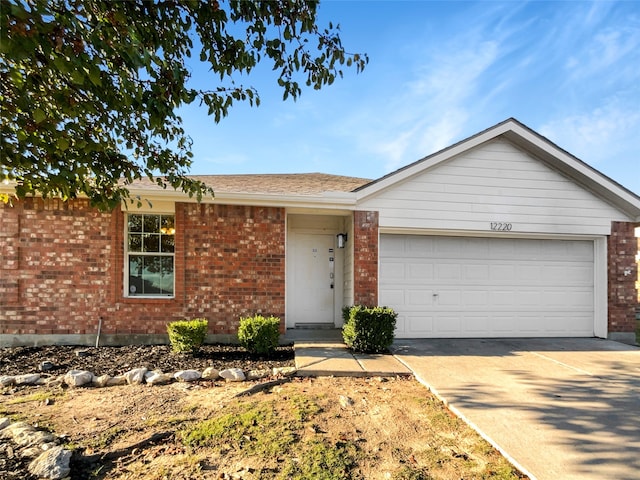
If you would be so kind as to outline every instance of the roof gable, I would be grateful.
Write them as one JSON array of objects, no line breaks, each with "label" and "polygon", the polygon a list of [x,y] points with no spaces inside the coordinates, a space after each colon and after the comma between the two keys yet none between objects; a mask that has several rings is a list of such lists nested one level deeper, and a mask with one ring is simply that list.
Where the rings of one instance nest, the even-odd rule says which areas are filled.
[{"label": "roof gable", "polygon": [[545,138],[511,117],[507,120],[462,141],[393,172],[355,190],[359,203],[364,202],[386,190],[428,171],[480,146],[499,139],[506,140],[565,176],[637,221],[640,221],[640,197],[575,157]]}]

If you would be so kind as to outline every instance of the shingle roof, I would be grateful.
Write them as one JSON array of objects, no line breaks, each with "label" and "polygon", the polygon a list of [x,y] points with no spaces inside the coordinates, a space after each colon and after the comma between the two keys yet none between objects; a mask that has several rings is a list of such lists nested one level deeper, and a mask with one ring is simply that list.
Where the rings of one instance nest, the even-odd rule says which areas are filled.
[{"label": "shingle roof", "polygon": [[[249,174],[227,175],[190,175],[189,177],[203,182],[214,189],[215,193],[233,193],[287,195],[318,195],[328,191],[350,192],[370,182],[369,179],[317,173],[301,173],[297,174]],[[133,184],[132,187],[138,186],[145,189],[161,189],[145,178]]]}]

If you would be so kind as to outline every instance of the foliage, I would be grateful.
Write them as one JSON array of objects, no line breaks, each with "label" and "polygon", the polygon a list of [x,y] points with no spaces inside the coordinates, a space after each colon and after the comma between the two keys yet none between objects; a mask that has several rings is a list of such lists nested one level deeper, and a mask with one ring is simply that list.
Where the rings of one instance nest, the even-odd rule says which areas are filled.
[{"label": "foliage", "polygon": [[182,442],[187,446],[195,448],[204,446],[215,447],[227,444],[235,444],[247,454],[273,456],[289,450],[295,442],[296,438],[292,428],[288,428],[287,421],[280,417],[271,402],[252,402],[241,404],[234,410],[217,417],[197,423],[182,432]]},{"label": "foliage", "polygon": [[[16,181],[15,193],[19,198],[35,193],[67,199],[87,194],[93,205],[109,210],[130,196],[126,187],[145,177],[164,188],[171,186],[197,198],[214,193],[208,186],[186,176],[192,160],[191,141],[183,128],[177,109],[198,101],[218,123],[237,100],[259,105],[258,91],[235,82],[240,74],[248,74],[260,62],[271,63],[285,99],[301,95],[301,82],[317,90],[342,76],[343,65],[361,71],[369,59],[364,55],[346,53],[339,38],[339,25],[322,29],[316,24],[317,0],[290,0],[260,1],[224,0],[166,2],[155,0],[104,1],[96,0],[3,0],[0,12],[0,112],[2,120],[0,180]],[[188,58],[196,54],[212,73],[206,88],[192,86]]]},{"label": "foliage", "polygon": [[[386,352],[393,342],[397,315],[392,309],[385,307],[366,307],[357,305],[349,308],[348,312],[342,332],[345,344],[350,348],[356,351],[368,353],[375,353]],[[343,309],[343,316],[347,313]]]},{"label": "foliage", "polygon": [[296,462],[290,461],[286,463],[279,478],[301,480],[307,479],[330,480],[339,480],[353,478],[351,472],[357,465],[359,454],[357,445],[351,441],[338,441],[333,444],[326,439],[317,439],[309,442],[305,447],[305,454],[302,461]]},{"label": "foliage", "polygon": [[267,318],[261,315],[256,315],[252,317],[241,318],[238,330],[238,338],[241,345],[248,351],[253,354],[268,355],[274,352],[279,343],[279,329],[280,319],[272,316]]},{"label": "foliage", "polygon": [[175,321],[168,324],[167,329],[172,349],[175,352],[188,352],[193,353],[197,351],[204,342],[208,331],[208,321],[204,318],[199,319]]}]

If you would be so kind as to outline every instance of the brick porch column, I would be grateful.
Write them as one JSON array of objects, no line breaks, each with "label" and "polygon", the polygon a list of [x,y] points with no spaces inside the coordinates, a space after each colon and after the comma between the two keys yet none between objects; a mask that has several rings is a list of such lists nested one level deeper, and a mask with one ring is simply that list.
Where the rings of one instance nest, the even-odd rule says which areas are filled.
[{"label": "brick porch column", "polygon": [[638,304],[638,293],[636,289],[636,282],[638,274],[635,258],[637,251],[637,241],[633,231],[638,224],[623,222],[612,222],[611,234],[608,239],[608,335],[611,339],[627,343],[635,343],[635,315]]},{"label": "brick porch column", "polygon": [[378,230],[378,212],[368,211],[354,211],[354,304],[369,306],[376,306],[378,294],[378,243],[379,239]]}]

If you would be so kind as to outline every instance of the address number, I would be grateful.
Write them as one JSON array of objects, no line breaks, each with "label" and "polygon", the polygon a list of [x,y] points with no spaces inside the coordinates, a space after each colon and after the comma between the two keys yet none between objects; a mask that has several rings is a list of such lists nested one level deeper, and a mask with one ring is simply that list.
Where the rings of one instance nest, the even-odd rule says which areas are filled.
[{"label": "address number", "polygon": [[512,229],[512,224],[510,223],[496,222],[491,222],[490,225],[490,229],[493,231],[511,231]]}]

